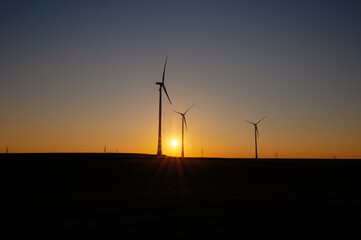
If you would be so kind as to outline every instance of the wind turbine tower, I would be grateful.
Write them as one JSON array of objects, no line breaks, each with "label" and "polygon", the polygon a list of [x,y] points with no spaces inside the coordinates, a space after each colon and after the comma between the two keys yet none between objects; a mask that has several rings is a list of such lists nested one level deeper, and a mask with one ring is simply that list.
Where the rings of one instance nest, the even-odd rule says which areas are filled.
[{"label": "wind turbine tower", "polygon": [[166,89],[165,84],[164,86],[165,73],[167,61],[168,55],[165,60],[164,67],[163,71],[162,82],[156,82],[156,85],[159,85],[159,119],[158,138],[158,143],[157,154],[158,156],[162,155],[162,145],[161,130],[161,126],[162,108],[162,89],[163,89],[170,103],[171,104],[172,104]]},{"label": "wind turbine tower", "polygon": [[257,123],[255,123],[245,120],[247,122],[254,125],[255,129],[255,159],[258,159],[257,144],[257,138],[259,138],[258,126],[257,125],[267,116],[264,116],[264,117],[260,119]]},{"label": "wind turbine tower", "polygon": [[186,129],[188,132],[186,120],[185,116],[186,114],[195,104],[192,105],[192,106],[187,109],[189,110],[187,110],[183,113],[172,110],[175,112],[181,115],[182,119],[182,148],[181,157],[184,158],[184,123],[186,127]]}]

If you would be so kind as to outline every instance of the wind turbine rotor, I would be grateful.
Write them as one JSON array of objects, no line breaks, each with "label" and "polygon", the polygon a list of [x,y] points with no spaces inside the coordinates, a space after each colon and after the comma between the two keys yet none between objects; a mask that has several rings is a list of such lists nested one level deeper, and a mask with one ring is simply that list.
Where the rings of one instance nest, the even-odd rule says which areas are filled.
[{"label": "wind turbine rotor", "polygon": [[259,120],[256,124],[257,124],[263,120],[263,119],[267,117],[265,116]]},{"label": "wind turbine rotor", "polygon": [[186,129],[188,131],[186,119],[184,114],[183,113],[182,118],[183,118],[185,123]]},{"label": "wind turbine rotor", "polygon": [[183,115],[183,114],[177,111],[174,110],[172,111],[181,115]]},{"label": "wind turbine rotor", "polygon": [[162,82],[164,85],[165,73],[167,61],[168,56],[167,55],[165,62],[163,71]]},{"label": "wind turbine rotor", "polygon": [[184,113],[185,115],[195,104],[195,103],[187,109]]},{"label": "wind turbine rotor", "polygon": [[166,88],[164,84],[162,84],[162,86],[170,103],[172,106],[172,103],[167,92]]},{"label": "wind turbine rotor", "polygon": [[255,125],[255,123],[245,120],[247,122],[251,124]]}]

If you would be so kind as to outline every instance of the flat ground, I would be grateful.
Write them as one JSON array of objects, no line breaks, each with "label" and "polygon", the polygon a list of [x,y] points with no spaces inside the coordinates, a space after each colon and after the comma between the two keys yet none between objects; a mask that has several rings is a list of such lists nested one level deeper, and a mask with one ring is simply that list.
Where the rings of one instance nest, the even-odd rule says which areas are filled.
[{"label": "flat ground", "polygon": [[0,182],[1,186],[0,213],[1,218],[0,239],[15,239],[31,237],[53,239],[138,239],[144,238],[173,239],[305,239],[361,239],[361,160],[293,160],[201,159],[159,158],[149,155],[123,154],[112,154],[14,154],[0,155]]}]

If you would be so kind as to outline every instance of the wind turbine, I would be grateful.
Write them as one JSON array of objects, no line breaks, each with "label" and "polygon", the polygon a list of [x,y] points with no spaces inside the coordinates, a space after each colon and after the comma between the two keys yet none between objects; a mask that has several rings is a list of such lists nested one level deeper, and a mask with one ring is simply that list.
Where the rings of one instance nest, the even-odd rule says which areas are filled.
[{"label": "wind turbine", "polygon": [[259,138],[258,126],[257,125],[267,116],[264,116],[264,117],[260,119],[257,123],[255,123],[245,120],[247,122],[254,125],[255,129],[255,159],[258,159],[257,146],[257,137]]},{"label": "wind turbine", "polygon": [[159,122],[158,137],[158,141],[157,156],[162,155],[162,147],[161,130],[161,124],[162,106],[162,89],[163,89],[170,103],[171,104],[172,104],[168,94],[166,88],[164,84],[165,74],[165,72],[167,61],[168,56],[167,55],[164,65],[163,74],[162,78],[162,82],[156,82],[156,85],[159,85]]},{"label": "wind turbine", "polygon": [[172,110],[175,112],[181,115],[182,117],[182,150],[181,157],[184,158],[184,125],[185,123],[186,129],[188,132],[186,120],[185,116],[186,114],[195,104],[194,104],[188,108],[184,113],[179,112]]}]

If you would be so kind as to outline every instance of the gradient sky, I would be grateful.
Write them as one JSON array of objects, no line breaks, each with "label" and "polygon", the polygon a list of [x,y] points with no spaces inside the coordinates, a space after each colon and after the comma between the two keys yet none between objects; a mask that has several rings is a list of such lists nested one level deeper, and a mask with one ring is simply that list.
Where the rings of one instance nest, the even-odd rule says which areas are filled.
[{"label": "gradient sky", "polygon": [[160,81],[165,57],[169,56],[166,77],[167,89],[173,103],[172,107],[163,98],[163,154],[180,156],[180,147],[171,147],[171,139],[181,140],[181,117],[171,110],[184,111],[192,104],[197,103],[187,114],[189,132],[185,134],[185,156],[200,156],[203,147],[205,157],[254,157],[254,128],[243,120],[256,121],[267,114],[266,119],[259,124],[259,157],[280,157],[361,158],[361,1],[353,1],[187,1],[75,1],[0,1],[0,153],[9,147],[9,152],[54,152],[93,152],[102,152],[104,145],[112,152],[157,153],[158,87],[155,82]]}]

